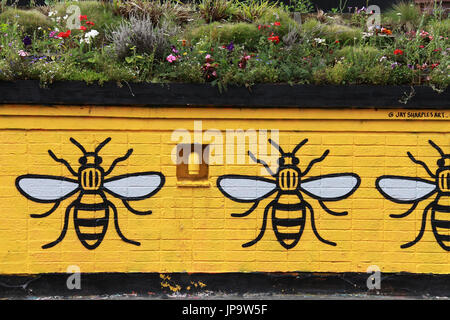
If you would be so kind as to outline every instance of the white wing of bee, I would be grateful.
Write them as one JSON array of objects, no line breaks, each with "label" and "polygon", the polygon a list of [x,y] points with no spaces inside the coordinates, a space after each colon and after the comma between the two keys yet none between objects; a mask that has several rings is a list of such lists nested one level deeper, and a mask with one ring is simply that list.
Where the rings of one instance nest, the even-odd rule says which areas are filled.
[{"label": "white wing of bee", "polygon": [[16,186],[20,193],[32,201],[44,203],[56,202],[69,197],[78,191],[79,186],[78,181],[58,176],[38,175],[29,174],[27,175],[19,176],[16,180]]},{"label": "white wing of bee", "polygon": [[125,200],[139,200],[151,197],[161,189],[165,181],[165,177],[159,172],[143,172],[139,173],[129,174],[118,176],[108,179],[106,179],[103,185],[107,192],[118,198]]},{"label": "white wing of bee", "polygon": [[311,197],[324,201],[335,201],[343,199],[351,195],[359,186],[361,181],[359,176],[353,173],[341,173],[337,174],[333,174],[310,178],[301,182],[300,189]]},{"label": "white wing of bee", "polygon": [[222,193],[227,197],[237,202],[255,202],[263,199],[269,196],[277,190],[276,181],[256,176],[232,175],[225,175],[217,178],[217,186]]},{"label": "white wing of bee", "polygon": [[381,176],[376,181],[376,186],[379,192],[386,198],[394,202],[403,203],[411,203],[419,201],[429,197],[437,190],[436,183],[424,179],[418,178],[395,176]]}]

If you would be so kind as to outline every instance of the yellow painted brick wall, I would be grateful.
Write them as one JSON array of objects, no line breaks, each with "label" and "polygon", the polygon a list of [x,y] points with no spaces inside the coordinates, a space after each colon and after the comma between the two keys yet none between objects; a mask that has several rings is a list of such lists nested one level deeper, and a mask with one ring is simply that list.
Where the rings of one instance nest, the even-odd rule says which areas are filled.
[{"label": "yellow painted brick wall", "polygon": [[[411,206],[387,201],[375,188],[375,178],[387,174],[429,178],[423,168],[409,160],[408,151],[435,171],[439,153],[428,144],[429,138],[450,154],[450,112],[429,111],[425,114],[397,114],[406,110],[307,109],[154,108],[120,107],[36,106],[2,106],[0,112],[0,274],[21,274],[66,272],[68,265],[78,265],[82,272],[256,272],[265,271],[346,272],[365,272],[370,265],[378,265],[382,272],[450,273],[450,255],[438,245],[432,231],[429,216],[422,240],[410,248],[400,249],[401,245],[413,240],[420,230],[423,210],[432,198],[422,201],[410,216],[395,220],[388,215],[405,211]],[[349,210],[348,216],[336,217],[323,212],[317,201],[305,196],[316,212],[317,229],[323,238],[337,242],[336,248],[322,243],[314,236],[309,217],[300,241],[293,249],[286,250],[278,242],[273,232],[270,217],[264,237],[254,246],[243,248],[242,244],[252,240],[258,235],[262,223],[263,211],[272,198],[264,200],[251,215],[241,218],[229,216],[234,212],[245,212],[252,204],[232,202],[216,188],[217,177],[226,174],[260,175],[262,166],[254,163],[246,156],[246,164],[210,165],[209,183],[197,186],[182,185],[176,178],[176,166],[172,162],[171,153],[177,142],[171,140],[173,129],[194,129],[194,120],[201,120],[203,130],[217,129],[224,133],[226,129],[279,129],[280,146],[290,152],[304,137],[310,140],[299,152],[301,168],[329,148],[330,154],[325,160],[315,165],[308,176],[317,176],[331,173],[352,172],[361,176],[361,186],[349,198],[327,205],[335,211]],[[52,204],[41,204],[28,200],[19,193],[14,184],[17,177],[26,174],[43,174],[71,177],[63,165],[52,160],[47,151],[51,149],[57,156],[66,159],[77,169],[81,152],[68,139],[74,137],[90,152],[107,137],[113,138],[101,152],[105,168],[132,147],[134,151],[128,160],[118,164],[112,175],[149,171],[161,171],[167,179],[164,186],[154,197],[132,204],[137,210],[153,209],[153,215],[139,217],[127,211],[122,202],[108,195],[119,211],[119,224],[126,237],[141,242],[141,246],[134,246],[121,241],[111,219],[105,238],[96,250],[86,250],[75,234],[72,214],[65,239],[51,249],[42,249],[42,245],[55,240],[61,233],[65,209],[75,197],[64,200],[59,208],[47,218],[33,219],[29,214],[46,212]]]}]

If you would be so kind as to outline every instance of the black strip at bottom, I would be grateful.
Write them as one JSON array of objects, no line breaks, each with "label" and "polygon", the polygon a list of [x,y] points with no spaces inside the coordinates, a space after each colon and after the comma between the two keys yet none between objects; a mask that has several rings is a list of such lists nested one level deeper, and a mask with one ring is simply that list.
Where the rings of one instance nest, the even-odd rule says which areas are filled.
[{"label": "black strip at bottom", "polygon": [[[213,297],[214,294],[231,295],[261,294],[270,297],[270,295],[297,295],[358,294],[389,295],[409,297],[433,296],[450,297],[450,275],[397,273],[381,274],[380,288],[369,289],[367,285],[370,273],[314,273],[293,272],[289,273],[171,273],[164,274],[154,273],[78,273],[80,289],[76,288],[77,284],[76,275],[67,273],[28,275],[0,275],[0,298],[17,298],[59,296],[82,296],[134,295],[161,298],[179,294],[190,295],[206,294]],[[72,289],[68,288],[67,282],[72,284]]]}]

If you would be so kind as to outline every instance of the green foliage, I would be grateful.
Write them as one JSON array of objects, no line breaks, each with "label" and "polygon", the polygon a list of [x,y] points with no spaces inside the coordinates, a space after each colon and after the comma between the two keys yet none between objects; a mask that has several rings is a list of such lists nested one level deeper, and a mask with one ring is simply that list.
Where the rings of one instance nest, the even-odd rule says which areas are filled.
[{"label": "green foliage", "polygon": [[37,10],[24,10],[13,8],[9,8],[0,14],[0,23],[17,24],[24,34],[32,34],[40,28],[49,28],[53,25],[51,21],[43,14]]},{"label": "green foliage", "polygon": [[412,2],[403,2],[403,1],[393,5],[383,16],[387,23],[392,25],[397,28],[405,28],[411,30],[418,27],[421,21],[422,15],[421,10]]},{"label": "green foliage", "polygon": [[275,9],[277,4],[272,3],[268,0],[247,0],[239,2],[238,7],[238,13],[242,20],[249,22],[253,22],[263,17],[267,12]]},{"label": "green foliage", "polygon": [[242,22],[238,23],[221,24],[216,22],[214,23],[200,26],[190,31],[186,34],[186,38],[192,43],[196,43],[205,38],[210,42],[226,44],[232,41],[236,44],[243,44],[250,48],[255,48],[261,36],[262,36],[256,25]]},{"label": "green foliage", "polygon": [[[264,0],[249,0],[242,2],[231,0],[204,0],[200,3],[182,3],[177,0],[115,0],[113,4],[92,1],[62,2],[52,0],[48,6],[27,10],[8,9],[0,14],[0,80],[37,79],[44,85],[61,80],[72,80],[101,83],[106,81],[129,82],[176,82],[209,83],[223,89],[230,85],[250,86],[257,83],[291,83],[348,85],[346,84],[397,85],[427,84],[437,91],[443,91],[449,84],[450,52],[450,22],[442,11],[422,15],[415,6],[399,3],[382,20],[382,25],[372,30],[366,29],[367,13],[355,12],[349,15],[310,14],[300,26],[289,11],[309,12],[309,0],[294,0],[286,6]],[[96,25],[82,23],[89,29],[82,31],[74,28],[67,34],[67,7],[72,4],[79,6],[82,14]],[[100,33],[87,42],[87,34],[95,29]],[[341,0],[339,7],[343,6],[346,0]]]},{"label": "green foliage", "polygon": [[236,7],[235,3],[229,0],[202,0],[198,7],[199,7],[199,11],[206,23],[208,23],[230,19],[236,11]]},{"label": "green foliage", "polygon": [[61,17],[67,15],[67,9],[70,5],[74,5],[78,6],[81,10],[81,15],[87,15],[89,20],[95,23],[95,29],[99,31],[102,38],[107,30],[110,26],[119,25],[123,18],[114,14],[112,5],[108,3],[104,2],[94,1],[87,1],[67,2],[63,1],[56,5],[53,9],[57,12],[57,16]]}]

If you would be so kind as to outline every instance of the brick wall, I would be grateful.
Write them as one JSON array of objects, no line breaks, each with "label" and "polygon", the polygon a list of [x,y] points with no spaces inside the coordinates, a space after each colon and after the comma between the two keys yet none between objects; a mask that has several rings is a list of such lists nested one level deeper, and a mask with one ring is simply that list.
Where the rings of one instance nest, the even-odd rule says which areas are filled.
[{"label": "brick wall", "polygon": [[[450,269],[448,252],[437,243],[430,221],[431,209],[426,219],[426,226],[422,239],[408,249],[400,246],[415,239],[421,228],[424,209],[436,195],[420,202],[409,216],[399,219],[392,218],[389,214],[401,214],[410,208],[411,204],[395,203],[384,198],[375,186],[376,178],[385,175],[406,176],[432,180],[422,166],[409,159],[407,152],[427,164],[433,173],[437,170],[436,161],[442,157],[429,143],[430,139],[446,152],[450,152],[449,112],[418,114],[397,114],[408,110],[309,109],[151,108],[54,106],[2,106],[0,122],[0,200],[0,274],[23,274],[65,272],[70,265],[78,265],[82,272],[256,272],[260,271],[365,272],[369,266],[376,265],[384,272],[448,273]],[[173,140],[174,129],[189,129],[193,138],[194,121],[201,121],[203,131],[216,129],[224,135],[227,129],[279,130],[279,145],[288,153],[303,139],[309,139],[297,154],[300,160],[299,168],[304,171],[309,162],[329,150],[328,157],[315,164],[306,178],[336,173],[355,173],[361,178],[361,184],[353,194],[339,201],[327,202],[328,208],[337,212],[348,211],[348,215],[336,216],[326,213],[317,200],[303,193],[304,200],[313,207],[317,231],[323,239],[335,242],[336,247],[321,242],[312,229],[310,214],[306,214],[306,222],[300,240],[292,249],[284,249],[273,232],[272,213],[268,214],[266,231],[260,241],[249,247],[241,246],[256,238],[263,223],[264,210],[277,194],[261,201],[254,212],[245,217],[232,217],[231,213],[242,213],[249,209],[253,203],[238,203],[224,196],[216,186],[217,177],[229,174],[260,176],[265,172],[262,165],[254,163],[247,155],[247,150],[255,146],[246,145],[244,152],[246,162],[242,164],[210,164],[207,181],[178,181],[171,154],[178,142]],[[111,212],[105,237],[96,249],[88,250],[82,244],[75,230],[72,211],[65,238],[48,250],[41,247],[57,239],[63,228],[66,208],[76,199],[76,195],[64,200],[52,214],[43,218],[31,218],[30,214],[44,213],[52,208],[53,203],[38,203],[25,198],[15,186],[16,177],[30,174],[72,177],[64,165],[53,160],[48,153],[49,148],[58,158],[65,158],[77,171],[82,153],[69,139],[74,138],[90,152],[109,136],[111,140],[100,152],[105,170],[116,158],[124,156],[131,147],[134,151],[126,161],[118,163],[111,176],[142,172],[161,172],[165,177],[164,186],[151,198],[129,203],[137,210],[152,210],[153,214],[144,216],[131,213],[119,199],[107,194],[108,198],[118,210],[118,222],[123,235],[129,239],[140,242],[140,247],[122,241],[115,227]],[[274,151],[268,142],[263,140],[266,151]],[[441,204],[450,203],[444,196]]]}]

